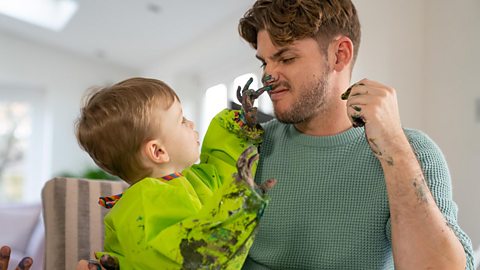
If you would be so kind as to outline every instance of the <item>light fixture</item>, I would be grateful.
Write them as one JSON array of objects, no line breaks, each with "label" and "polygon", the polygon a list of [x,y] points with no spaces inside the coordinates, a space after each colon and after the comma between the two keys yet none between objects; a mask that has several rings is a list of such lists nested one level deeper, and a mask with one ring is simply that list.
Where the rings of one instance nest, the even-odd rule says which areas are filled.
[{"label": "light fixture", "polygon": [[0,1],[0,13],[41,27],[56,31],[61,31],[76,11],[78,7],[78,3],[73,0],[15,0],[13,1]]}]

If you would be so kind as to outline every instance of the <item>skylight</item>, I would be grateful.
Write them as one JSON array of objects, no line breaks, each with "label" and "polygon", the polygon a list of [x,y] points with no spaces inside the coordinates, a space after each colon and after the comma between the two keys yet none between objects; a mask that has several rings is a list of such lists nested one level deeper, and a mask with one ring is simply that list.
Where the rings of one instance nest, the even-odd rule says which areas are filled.
[{"label": "skylight", "polygon": [[78,3],[73,0],[15,0],[11,1],[0,1],[0,13],[16,19],[20,20],[42,27],[55,31],[59,31],[63,29],[66,24],[76,11],[78,7]]}]

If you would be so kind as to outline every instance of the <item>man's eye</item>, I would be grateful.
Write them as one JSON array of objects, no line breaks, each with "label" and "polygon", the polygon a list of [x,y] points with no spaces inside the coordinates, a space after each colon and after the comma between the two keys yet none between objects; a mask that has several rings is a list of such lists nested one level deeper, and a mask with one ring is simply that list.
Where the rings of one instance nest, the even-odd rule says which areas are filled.
[{"label": "man's eye", "polygon": [[261,69],[265,69],[266,65],[265,61],[264,63],[263,61],[260,67]]},{"label": "man's eye", "polygon": [[281,62],[287,64],[293,62],[295,59],[295,57],[290,57],[292,58],[286,58],[281,60]]}]

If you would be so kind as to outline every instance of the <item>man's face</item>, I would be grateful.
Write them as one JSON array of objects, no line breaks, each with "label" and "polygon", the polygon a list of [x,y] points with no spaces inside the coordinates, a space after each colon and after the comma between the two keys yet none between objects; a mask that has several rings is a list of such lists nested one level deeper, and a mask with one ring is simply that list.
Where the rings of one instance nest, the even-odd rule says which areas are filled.
[{"label": "man's face", "polygon": [[257,40],[257,58],[262,62],[265,74],[272,75],[275,80],[273,84],[273,90],[269,92],[270,97],[272,101],[276,118],[282,122],[295,124],[307,121],[324,109],[327,101],[327,97],[329,70],[326,56],[319,47],[315,39],[309,38],[298,40],[289,45],[282,47],[278,47],[273,44],[267,32],[263,30],[258,33]]}]

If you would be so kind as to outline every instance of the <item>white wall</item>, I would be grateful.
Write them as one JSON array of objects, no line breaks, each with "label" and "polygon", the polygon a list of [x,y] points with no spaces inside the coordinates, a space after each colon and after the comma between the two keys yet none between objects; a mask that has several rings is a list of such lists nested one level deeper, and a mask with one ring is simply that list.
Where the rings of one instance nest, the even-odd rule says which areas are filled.
[{"label": "white wall", "polygon": [[[80,102],[85,90],[91,86],[109,83],[134,75],[134,71],[101,63],[97,61],[75,56],[69,53],[29,42],[5,33],[0,33],[0,88],[10,91],[25,91],[26,93],[35,91],[39,94],[35,97],[43,100],[45,125],[42,132],[33,131],[33,144],[29,146],[29,151],[41,151],[40,157],[33,163],[37,165],[32,170],[37,174],[36,181],[30,182],[31,188],[27,198],[31,200],[40,200],[40,191],[44,182],[57,173],[68,171],[78,173],[92,164],[88,156],[81,151],[75,140],[73,124],[79,113]],[[43,137],[43,140],[38,140],[37,136]]]},{"label": "white wall", "polygon": [[480,98],[479,78],[480,72],[480,0],[465,0],[452,2],[447,0],[428,0],[425,15],[428,19],[425,34],[425,66],[424,75],[425,79],[424,106],[423,112],[427,120],[424,124],[424,128],[436,141],[442,147],[450,166],[454,190],[454,197],[459,206],[459,219],[461,224],[471,237],[475,247],[480,246],[480,118],[475,119],[475,100]]},{"label": "white wall", "polygon": [[[372,0],[366,1],[354,0],[357,7],[362,25],[362,40],[358,57],[352,80],[356,81],[366,77],[391,86],[397,90],[403,126],[423,130],[437,142],[444,152],[452,173],[454,197],[459,207],[459,223],[472,239],[474,247],[480,245],[480,195],[480,174],[478,168],[480,162],[479,123],[474,121],[474,98],[480,98],[480,93],[477,82],[480,59],[480,0],[461,0],[454,3],[446,0],[428,0],[424,1],[412,0],[397,1],[389,0]],[[208,87],[221,82],[231,82],[235,76],[250,72],[259,73],[259,63],[254,56],[255,52],[239,39],[236,28],[238,17],[232,19],[188,46],[179,49],[179,54],[172,54],[156,66],[144,70],[145,74],[169,79],[173,87],[180,86],[187,101],[191,93],[198,102],[192,102],[197,112],[201,111],[200,97]],[[172,67],[188,70],[188,76],[176,71]]]},{"label": "white wall", "polygon": [[[184,106],[189,108],[185,114],[197,123],[202,123],[201,113],[203,110],[203,100],[205,92],[209,87],[222,83],[231,83],[238,76],[247,73],[255,73],[260,74],[260,64],[254,56],[254,51],[239,37],[237,27],[238,19],[243,15],[244,11],[240,11],[235,14],[231,14],[228,19],[196,40],[185,46],[178,48],[178,53],[172,53],[162,59],[159,63],[143,70],[143,75],[155,77],[164,80],[177,91]],[[200,134],[206,133],[206,127],[199,127]]]},{"label": "white wall", "polygon": [[[449,1],[445,0],[405,0],[401,1],[385,0],[354,0],[359,11],[363,32],[359,55],[353,76],[353,81],[366,77],[392,86],[397,89],[403,126],[424,130],[436,141],[443,150],[451,169],[454,197],[459,207],[459,221],[476,246],[480,245],[480,180],[480,146],[479,139],[480,123],[475,121],[474,100],[480,98],[480,92],[477,81],[480,59],[480,0]],[[87,87],[104,82],[113,82],[135,75],[133,71],[74,56],[64,52],[40,46],[0,33],[0,84],[45,91],[51,146],[50,173],[66,170],[79,171],[90,162],[77,146],[73,133],[73,122],[78,112],[80,98]],[[156,77],[164,80],[177,90],[189,116],[199,123],[204,91],[209,87],[219,83],[229,83],[238,75],[251,72],[259,74],[259,62],[255,59],[253,50],[237,36],[237,21],[244,12],[241,11],[187,46],[178,48],[178,53],[171,53],[156,65],[144,69],[140,74]]]}]

